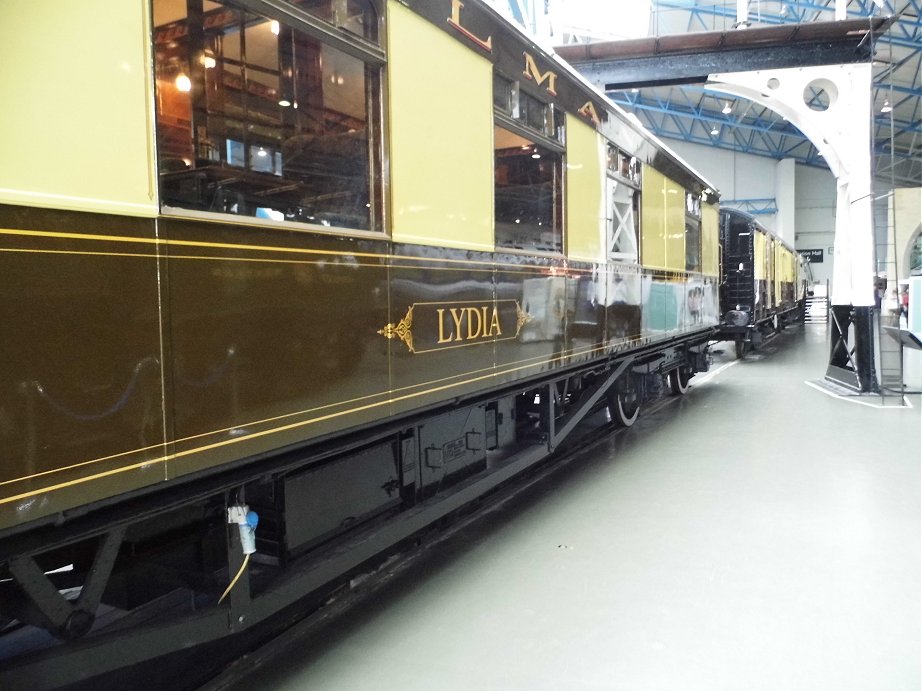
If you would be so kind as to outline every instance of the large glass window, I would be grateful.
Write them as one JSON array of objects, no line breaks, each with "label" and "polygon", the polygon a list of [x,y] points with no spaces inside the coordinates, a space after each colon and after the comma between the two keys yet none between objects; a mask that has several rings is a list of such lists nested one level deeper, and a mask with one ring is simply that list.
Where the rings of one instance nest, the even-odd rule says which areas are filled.
[{"label": "large glass window", "polygon": [[519,89],[518,83],[498,74],[494,74],[495,127],[494,132],[494,192],[496,245],[500,247],[536,251],[563,252],[563,218],[562,192],[564,159],[565,119],[563,112]]},{"label": "large glass window", "polygon": [[[206,0],[154,0],[157,128],[161,178],[161,200],[166,206],[358,229],[379,229],[380,183],[379,69],[358,50],[347,52],[342,44],[336,47],[280,21],[261,16],[231,3]],[[369,0],[293,0],[291,4],[368,40],[377,37],[376,15]]]},{"label": "large glass window", "polygon": [[562,205],[561,201],[562,157],[560,153],[551,150],[521,135],[498,126],[495,129],[495,218],[496,244],[501,247],[530,250],[562,252]]}]

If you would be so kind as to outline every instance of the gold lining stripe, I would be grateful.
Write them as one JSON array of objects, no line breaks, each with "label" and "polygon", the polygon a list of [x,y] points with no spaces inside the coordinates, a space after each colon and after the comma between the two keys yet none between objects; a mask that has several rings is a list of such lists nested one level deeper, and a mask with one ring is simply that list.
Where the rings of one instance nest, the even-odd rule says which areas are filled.
[{"label": "gold lining stripe", "polygon": [[[1,486],[81,467],[162,446],[180,444],[190,440],[218,434],[235,428],[261,424],[380,396],[389,396],[388,400],[254,433],[243,437],[223,441],[100,473],[2,500],[2,504],[46,491],[50,491],[185,456],[198,452],[267,435],[404,400],[426,395],[492,378],[500,378],[510,374],[581,355],[605,351],[613,346],[601,345],[569,352],[547,360],[547,354],[505,364],[518,366],[496,371],[496,365],[479,370],[344,401],[246,424],[149,446],[21,478],[0,482]],[[178,246],[229,249],[331,256],[357,257],[426,263],[461,264],[461,267],[433,267],[443,271],[495,271],[531,275],[553,275],[557,272],[590,274],[592,270],[572,267],[563,259],[563,265],[529,266],[496,262],[381,254],[237,244],[144,238],[92,234],[0,229],[0,234],[20,236],[135,243],[167,247]],[[0,251],[11,252],[127,257],[302,264],[315,262],[251,257],[217,257],[186,255],[152,254],[4,248]],[[488,374],[393,398],[395,392],[406,391],[481,372]],[[383,269],[390,268],[415,269],[419,266],[388,265],[384,263],[363,264],[357,266]],[[642,273],[643,267],[630,267],[630,273]],[[495,343],[512,339],[498,339],[484,343]]]},{"label": "gold lining stripe", "polygon": [[[167,247],[174,246],[228,249],[331,256],[360,257],[434,263],[460,264],[465,266],[480,265],[487,267],[508,267],[512,269],[553,270],[563,270],[566,263],[563,259],[561,265],[524,267],[520,264],[509,264],[492,261],[425,257],[418,257],[407,255],[386,254],[361,252],[350,252],[339,250],[321,250],[302,248],[290,248],[274,246],[225,243],[123,236],[112,236],[86,233],[73,233],[11,229],[0,229],[0,235],[4,235],[117,242],[144,244]],[[573,271],[588,271],[574,268]]]},{"label": "gold lining stripe", "polygon": [[[347,410],[258,432],[242,437],[226,440],[153,459],[103,472],[0,499],[0,505],[8,504],[23,499],[81,484],[106,477],[156,464],[161,464],[197,453],[255,439],[260,437],[326,421],[352,413],[360,412],[396,402],[411,399],[464,385],[539,366],[534,364],[489,374],[419,392],[409,394]],[[558,356],[545,361],[549,364],[573,357],[575,352]],[[602,348],[594,348],[584,351],[588,353]]]},{"label": "gold lining stripe", "polygon": [[20,248],[0,248],[1,253],[53,254],[87,256],[133,257],[149,259],[164,259],[166,255],[134,253],[126,252],[122,253],[116,252],[102,252],[90,251],[68,250],[18,249]]},{"label": "gold lining stripe", "polygon": [[[461,386],[470,381],[477,381],[487,377],[466,380],[431,390],[419,392],[396,399],[389,398],[394,392],[408,392],[421,387],[450,381],[459,377],[493,371],[495,365],[451,376],[351,399],[264,419],[239,424],[234,426],[168,441],[162,442],[116,454],[0,482],[0,486],[7,485],[86,466],[168,445],[176,445],[214,435],[228,432],[235,429],[257,426],[300,415],[304,415],[331,408],[387,395],[389,400],[380,402],[381,404],[410,397],[421,396],[434,391],[455,386]],[[539,366],[566,358],[600,352],[616,346],[595,345],[574,351],[547,361],[547,354],[505,363],[503,365],[516,367],[496,372],[494,376],[500,377],[512,372]],[[355,408],[340,412],[344,414],[358,411],[365,408]],[[285,428],[275,427],[263,432],[268,433]],[[158,459],[152,459],[139,464],[158,462]],[[253,435],[239,438],[240,442]],[[195,447],[192,451],[209,447]],[[128,469],[136,466],[125,466]]]},{"label": "gold lining stripe", "polygon": [[[230,257],[191,255],[172,255],[120,252],[101,252],[85,250],[55,250],[0,248],[0,253],[25,253],[91,256],[125,257],[155,259],[180,260],[205,260],[235,262],[267,263],[305,265],[322,264],[323,260],[305,260],[246,257]],[[421,267],[395,264],[367,263],[357,263],[336,265],[345,268],[360,267],[387,270],[388,269],[399,269],[416,270]],[[433,267],[427,270],[441,271],[493,273],[494,269],[470,267]],[[503,274],[518,274],[532,276],[545,276],[544,272],[521,270],[516,271],[503,269]]]},{"label": "gold lining stripe", "polygon": [[[154,254],[105,252],[70,250],[49,250],[0,248],[0,253],[22,253],[53,254],[87,256],[98,256],[177,260],[210,260],[215,261],[305,265],[322,264],[322,260],[305,260],[244,257],[231,257],[188,255],[158,255]],[[357,262],[353,264],[346,264],[336,265],[345,268],[359,267],[383,270],[394,269],[416,270],[421,267],[392,264],[368,263]],[[494,269],[486,268],[458,267],[433,267],[426,270],[449,272],[476,272],[493,273]],[[522,270],[515,271],[504,269],[503,274],[514,274],[544,277],[545,272]]]},{"label": "gold lining stripe", "polygon": [[[496,365],[475,370],[372,394],[315,407],[268,418],[238,424],[231,427],[205,432],[123,452],[66,466],[0,482],[0,486],[6,485],[106,461],[170,444],[174,445],[214,435],[225,433],[235,429],[257,426],[300,415],[307,415],[318,411],[382,396],[390,396],[394,393],[409,391],[422,387],[449,381],[460,377],[492,371]],[[503,363],[507,366],[514,365],[522,369],[537,366],[546,361],[547,353],[522,360]],[[601,347],[572,353],[571,356],[605,348]],[[505,370],[497,373],[498,376],[517,370]],[[458,387],[466,382],[457,382]],[[419,394],[424,395],[426,391]]]},{"label": "gold lining stripe", "polygon": [[[254,426],[262,425],[298,415],[306,415],[319,411],[378,397],[390,397],[391,391],[385,391],[352,399],[340,401],[304,410],[298,411],[260,420],[243,423],[222,429],[212,430],[198,434],[162,442],[104,457],[89,460],[63,467],[0,482],[0,486],[21,482],[43,476],[74,469],[146,451],[155,448],[170,445],[176,445],[198,439],[229,432],[232,430]],[[413,387],[404,387],[408,389]]]},{"label": "gold lining stripe", "polygon": [[94,464],[116,459],[121,457],[139,453],[160,447],[168,446],[168,442],[159,442],[148,446],[130,450],[66,466],[7,480],[0,482],[0,486],[2,486],[25,481]]}]

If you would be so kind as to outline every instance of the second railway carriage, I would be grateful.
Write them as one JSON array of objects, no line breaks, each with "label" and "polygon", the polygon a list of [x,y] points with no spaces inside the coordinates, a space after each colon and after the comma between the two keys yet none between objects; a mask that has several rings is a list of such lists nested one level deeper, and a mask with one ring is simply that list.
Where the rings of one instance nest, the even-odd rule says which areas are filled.
[{"label": "second railway carriage", "polygon": [[[240,631],[361,568],[369,560],[549,455],[586,415],[606,405],[615,420],[628,426],[663,378],[677,394],[706,363],[706,347],[718,324],[718,196],[705,180],[560,63],[478,0],[86,0],[80,3],[14,0],[0,4],[0,44],[18,55],[17,69],[0,74],[3,93],[17,94],[0,133],[0,306],[5,327],[0,346],[0,678],[14,685],[37,674],[90,676]],[[51,645],[40,636],[36,655],[22,659],[6,634],[27,638],[30,630],[81,643]]]},{"label": "second railway carriage", "polygon": [[734,341],[737,355],[742,358],[747,350],[760,344],[765,334],[781,328],[787,323],[803,319],[808,287],[812,282],[808,263],[788,244],[765,228],[752,216],[741,211],[724,208],[720,212],[720,244],[722,273],[720,290],[721,338]]}]

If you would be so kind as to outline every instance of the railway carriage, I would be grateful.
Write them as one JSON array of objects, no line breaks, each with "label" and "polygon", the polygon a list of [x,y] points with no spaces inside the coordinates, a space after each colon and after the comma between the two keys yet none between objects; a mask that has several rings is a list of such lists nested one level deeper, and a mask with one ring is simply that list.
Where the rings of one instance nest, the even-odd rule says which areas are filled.
[{"label": "railway carriage", "polygon": [[734,341],[737,357],[743,357],[748,350],[759,345],[766,334],[782,329],[786,324],[803,320],[808,290],[812,283],[812,273],[806,260],[784,241],[759,223],[754,217],[739,210],[725,208],[720,210],[720,243],[722,274],[720,297],[721,324],[719,334],[720,339]]},{"label": "railway carriage", "polygon": [[18,69],[2,72],[3,92],[17,95],[0,134],[0,307],[6,326],[0,344],[0,679],[13,683],[87,678],[246,630],[309,594],[322,593],[394,546],[551,455],[582,419],[604,407],[615,422],[629,426],[660,382],[683,394],[693,373],[707,368],[707,346],[718,325],[718,196],[709,183],[560,62],[477,0],[187,0],[51,2],[16,0],[0,6],[0,43],[18,55]]}]

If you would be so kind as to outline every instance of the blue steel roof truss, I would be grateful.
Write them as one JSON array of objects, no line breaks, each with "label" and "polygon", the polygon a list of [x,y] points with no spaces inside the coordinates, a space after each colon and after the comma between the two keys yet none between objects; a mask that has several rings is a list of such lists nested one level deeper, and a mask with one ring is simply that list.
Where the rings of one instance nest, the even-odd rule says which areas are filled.
[{"label": "blue steel roof truss", "polygon": [[[874,102],[879,107],[887,99],[894,111],[875,114],[873,130],[876,174],[885,177],[893,176],[898,184],[922,185],[922,115],[919,104],[922,100],[922,21],[922,0],[883,0],[883,8],[870,0],[849,3],[849,18],[901,15],[885,35],[877,37],[878,55],[883,61],[882,70],[875,61]],[[758,107],[730,115],[721,112],[720,99],[697,85],[643,88],[640,92],[619,91],[608,93],[611,98],[640,117],[645,126],[657,135],[776,159],[791,158],[807,165],[826,167],[825,163],[813,145],[794,127],[772,112]],[[654,0],[653,12],[683,11],[688,13],[688,31],[712,31],[732,28],[737,18],[735,4],[698,4],[693,0]],[[777,13],[754,12],[749,19],[764,25],[808,22],[833,19],[834,1],[785,0],[777,3]],[[893,74],[899,70],[910,77],[901,84],[892,82]],[[814,92],[810,101],[819,104],[820,94]],[[898,52],[899,58],[887,62],[887,56]],[[761,8],[775,3],[759,3]]]},{"label": "blue steel roof truss", "polygon": [[[875,36],[876,46],[873,102],[877,111],[886,101],[893,107],[892,112],[876,112],[873,125],[875,172],[879,177],[890,177],[898,184],[922,186],[922,23],[922,0],[851,0],[847,9],[849,19],[899,16],[883,35]],[[745,109],[737,102],[731,114],[721,112],[727,100],[696,86],[684,85],[609,92],[609,96],[628,110],[636,113],[646,127],[657,135],[776,159],[791,158],[808,165],[825,167],[825,163],[813,145],[794,127],[770,110],[751,104]],[[687,32],[725,31],[736,27],[737,17],[735,0],[652,0],[653,23],[656,34],[660,16],[675,12],[687,12]],[[749,15],[750,24],[779,25],[833,20],[836,0],[762,0],[752,6]],[[547,0],[504,0],[512,16],[530,31],[536,31],[538,13],[547,12]],[[503,0],[489,0],[500,5]],[[811,100],[820,99],[815,92]]]}]

